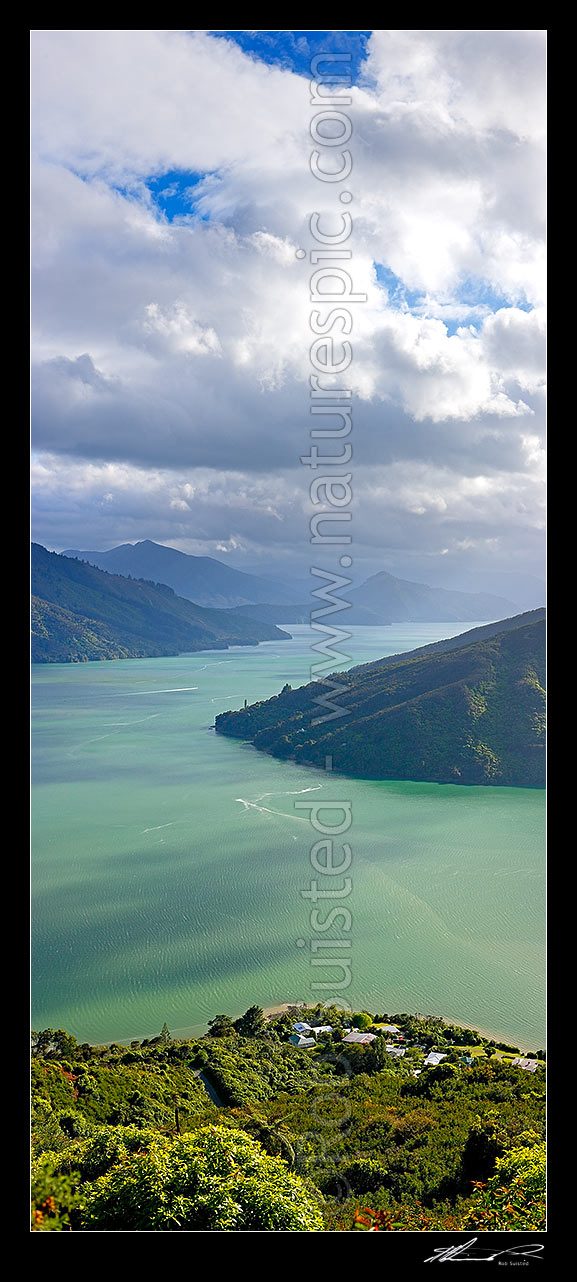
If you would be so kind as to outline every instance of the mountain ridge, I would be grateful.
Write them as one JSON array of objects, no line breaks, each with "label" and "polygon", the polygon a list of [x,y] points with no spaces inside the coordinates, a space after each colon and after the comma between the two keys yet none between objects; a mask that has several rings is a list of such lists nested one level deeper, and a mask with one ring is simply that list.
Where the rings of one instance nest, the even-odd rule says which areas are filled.
[{"label": "mountain ridge", "polygon": [[352,606],[350,622],[354,622],[355,609],[360,608],[375,615],[375,623],[420,622],[463,622],[490,619],[517,608],[513,602],[489,593],[471,593],[429,586],[421,583],[398,578],[387,571],[379,571],[349,593]]},{"label": "mountain ridge", "polygon": [[[122,544],[105,552],[69,549],[61,554],[69,558],[87,562],[103,570],[125,576],[150,579],[167,584],[180,596],[206,608],[224,609],[261,602],[270,602],[273,585],[267,580],[248,574],[211,557],[199,557],[147,540],[143,540],[135,544]],[[290,588],[279,585],[277,602],[285,604],[292,600]]]},{"label": "mountain ridge", "polygon": [[237,645],[256,645],[259,641],[288,639],[288,634],[271,625],[241,618],[226,618],[225,612],[201,607],[177,596],[170,586],[115,575],[72,558],[49,552],[40,545],[32,544],[32,662],[77,662],[97,659],[157,657]]},{"label": "mountain ridge", "polygon": [[[278,584],[227,565],[215,558],[194,556],[149,540],[143,540],[135,544],[122,544],[105,552],[68,549],[62,555],[88,563],[113,573],[165,583],[179,595],[207,608],[233,610],[260,622],[285,623],[308,621],[311,612],[318,608],[317,599],[311,596],[310,604],[303,600],[303,585],[284,581]],[[355,588],[351,587],[347,599],[343,598],[343,614],[349,624],[384,625],[399,622],[475,622],[497,618],[515,612],[518,608],[513,601],[485,592],[467,592],[435,587],[400,578],[381,570]],[[277,620],[273,617],[275,605],[283,608]],[[319,586],[317,580],[311,580],[311,591]],[[246,606],[250,607],[250,615],[243,614]]]}]

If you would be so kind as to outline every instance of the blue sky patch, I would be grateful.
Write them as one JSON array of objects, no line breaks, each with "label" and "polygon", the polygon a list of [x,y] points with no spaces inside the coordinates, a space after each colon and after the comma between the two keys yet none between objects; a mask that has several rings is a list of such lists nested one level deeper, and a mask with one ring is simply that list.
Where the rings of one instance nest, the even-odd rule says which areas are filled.
[{"label": "blue sky patch", "polygon": [[[504,308],[513,306],[527,312],[533,310],[532,305],[521,299],[512,300],[498,293],[483,279],[468,278],[460,284],[453,299],[430,299],[421,291],[410,290],[401,279],[388,267],[379,263],[374,263],[377,282],[387,290],[389,305],[394,309],[416,315],[433,316],[443,321],[450,336],[463,326],[482,323],[485,316]],[[460,314],[450,314],[458,309]]]},{"label": "blue sky patch", "polygon": [[194,213],[195,197],[194,190],[207,175],[203,173],[184,171],[169,171],[166,173],[147,179],[145,184],[150,192],[155,203],[165,215],[169,221]]},{"label": "blue sky patch", "polygon": [[316,54],[327,51],[352,53],[350,67],[353,84],[365,83],[360,69],[367,56],[367,45],[372,31],[215,31],[211,30],[208,34],[233,41],[246,53],[272,66],[278,66],[302,76],[309,76],[311,58]]},{"label": "blue sky patch", "polygon": [[379,263],[374,263],[377,280],[387,291],[390,305],[400,310],[413,310],[424,301],[422,292],[409,290],[401,279],[388,267]]},{"label": "blue sky patch", "polygon": [[458,295],[458,301],[462,303],[485,304],[492,312],[504,307],[514,306],[521,310],[529,312],[533,310],[533,306],[525,300],[519,297],[512,299],[496,292],[484,279],[471,277],[463,281],[459,288]]}]

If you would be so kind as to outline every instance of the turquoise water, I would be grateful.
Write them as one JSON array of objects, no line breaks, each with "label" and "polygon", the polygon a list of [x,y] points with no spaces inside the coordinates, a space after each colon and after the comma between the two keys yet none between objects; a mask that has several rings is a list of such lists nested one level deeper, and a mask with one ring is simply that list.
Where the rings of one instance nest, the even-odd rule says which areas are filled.
[{"label": "turquoise water", "polygon": [[[349,780],[275,760],[211,730],[215,713],[276,693],[287,680],[295,686],[309,679],[311,633],[302,625],[289,642],[169,658],[33,667],[33,1027],[65,1027],[81,1040],[102,1041],[155,1035],[166,1020],[172,1032],[197,1029],[218,1012],[236,1015],[255,1002],[265,1006],[288,1000],[319,1000],[311,985],[328,974],[311,969],[309,903],[301,895],[315,877],[308,854],[318,836],[296,801],[334,799],[352,803],[352,826],[344,839],[351,845],[351,985],[339,999],[374,1011],[439,1013],[534,1050],[544,1045],[544,795],[536,791]],[[347,665],[414,647],[453,633],[448,625],[415,625],[354,629]]]}]

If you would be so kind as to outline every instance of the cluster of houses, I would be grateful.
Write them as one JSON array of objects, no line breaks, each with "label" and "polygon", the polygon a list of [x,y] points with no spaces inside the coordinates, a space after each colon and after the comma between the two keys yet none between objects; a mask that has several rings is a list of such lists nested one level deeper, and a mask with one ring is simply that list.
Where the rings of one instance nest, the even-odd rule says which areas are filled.
[{"label": "cluster of houses", "polygon": [[[289,1037],[289,1042],[300,1049],[316,1046],[317,1035],[333,1032],[332,1026],[317,1024],[312,1024],[302,1021],[298,1021],[293,1024],[293,1032]],[[376,1040],[377,1034],[355,1029],[343,1029],[344,1035],[342,1039],[344,1043],[363,1045],[369,1045]],[[378,1026],[380,1031],[395,1037],[395,1041],[403,1041],[404,1037],[397,1025],[385,1024]],[[402,1058],[405,1054],[405,1047],[387,1043],[386,1048],[392,1058]]]},{"label": "cluster of houses", "polygon": [[[315,1047],[317,1036],[333,1032],[332,1026],[302,1021],[298,1021],[293,1024],[293,1032],[289,1037],[289,1042],[297,1048],[302,1049]],[[401,1059],[406,1054],[406,1048],[401,1044],[405,1039],[398,1026],[390,1024],[375,1025],[381,1034],[384,1033],[394,1040],[386,1043],[386,1050],[392,1059]],[[369,1045],[376,1040],[377,1033],[351,1028],[344,1028],[342,1040],[344,1044]],[[520,1068],[531,1073],[535,1072],[539,1064],[538,1060],[520,1056],[512,1060],[512,1066]],[[421,1067],[425,1068],[438,1066],[446,1057],[446,1053],[431,1051],[425,1057]],[[460,1059],[468,1068],[476,1062],[473,1056],[463,1054]],[[422,1068],[413,1070],[414,1077],[420,1076]],[[426,1050],[425,1047],[417,1046],[416,1049]]]},{"label": "cluster of houses", "polygon": [[[317,1024],[312,1025],[306,1022],[298,1021],[293,1024],[294,1033],[289,1036],[289,1042],[299,1048],[311,1047],[316,1045],[316,1037],[320,1034],[331,1033],[333,1030],[332,1026]],[[315,1036],[309,1036],[312,1032]]]}]

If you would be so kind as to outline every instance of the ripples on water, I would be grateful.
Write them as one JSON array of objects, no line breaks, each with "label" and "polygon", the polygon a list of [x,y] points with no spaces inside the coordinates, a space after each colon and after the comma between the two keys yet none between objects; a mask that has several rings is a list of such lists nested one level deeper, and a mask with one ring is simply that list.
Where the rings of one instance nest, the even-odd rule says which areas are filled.
[{"label": "ripples on water", "polygon": [[[317,836],[293,799],[308,792],[353,802],[353,826],[347,837],[352,847],[352,987],[342,998],[375,1011],[429,1010],[498,1034],[529,1050],[544,1043],[544,987],[543,794],[535,791],[346,780],[275,760],[210,731],[216,712],[277,693],[286,680],[294,686],[308,680],[311,657],[309,630],[299,626],[291,642],[228,651],[221,660],[214,652],[174,658],[34,668],[33,795],[33,1006],[35,1026],[66,1027],[83,1041],[153,1036],[166,1020],[173,1031],[199,1029],[217,1012],[237,1014],[255,1001],[266,1006],[288,999],[314,1000],[308,954],[295,940],[309,937],[308,906],[301,893],[314,877],[308,853]],[[449,633],[446,624],[353,630],[351,661],[360,662],[427,643]]]}]

